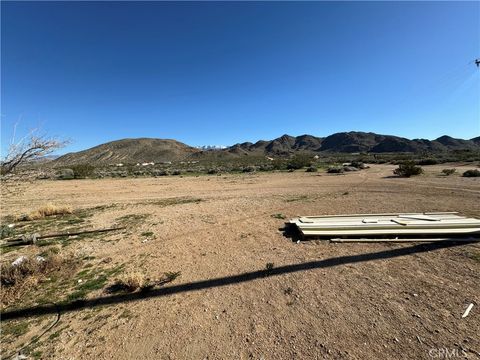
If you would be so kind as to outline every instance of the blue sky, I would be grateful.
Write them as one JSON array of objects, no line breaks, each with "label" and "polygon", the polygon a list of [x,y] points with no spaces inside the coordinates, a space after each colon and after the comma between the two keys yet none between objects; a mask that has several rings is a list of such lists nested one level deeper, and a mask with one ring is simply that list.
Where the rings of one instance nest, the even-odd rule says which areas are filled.
[{"label": "blue sky", "polygon": [[354,130],[432,139],[444,134],[469,139],[480,135],[480,72],[471,61],[480,56],[480,2],[248,2],[244,3],[224,2],[64,2],[2,2],[1,89],[2,149],[9,140],[14,123],[19,122],[18,133],[39,126],[48,134],[71,139],[72,143],[65,151],[79,150],[112,140],[129,137],[173,138],[192,145],[228,145],[238,142],[275,138],[285,133],[293,135],[309,134],[325,136],[335,132]]}]

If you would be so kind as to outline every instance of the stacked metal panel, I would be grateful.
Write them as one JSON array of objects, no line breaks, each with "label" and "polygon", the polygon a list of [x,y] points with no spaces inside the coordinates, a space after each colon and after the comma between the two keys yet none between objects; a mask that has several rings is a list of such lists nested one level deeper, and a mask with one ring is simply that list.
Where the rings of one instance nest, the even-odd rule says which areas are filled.
[{"label": "stacked metal panel", "polygon": [[415,235],[426,236],[451,235],[480,235],[480,219],[462,216],[454,212],[431,212],[427,213],[362,214],[342,215],[308,216],[292,219],[290,223],[295,224],[304,236],[346,237],[379,236],[400,236],[404,235],[409,236]]}]

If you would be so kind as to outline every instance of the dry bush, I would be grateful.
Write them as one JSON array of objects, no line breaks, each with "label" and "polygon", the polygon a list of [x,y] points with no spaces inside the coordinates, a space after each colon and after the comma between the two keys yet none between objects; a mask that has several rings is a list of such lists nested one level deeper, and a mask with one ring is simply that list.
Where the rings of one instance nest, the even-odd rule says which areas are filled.
[{"label": "dry bush", "polygon": [[443,175],[448,176],[453,175],[456,171],[456,169],[452,168],[450,169],[443,169],[442,172]]},{"label": "dry bush", "polygon": [[30,212],[27,216],[23,216],[22,219],[28,221],[42,219],[49,216],[71,214],[73,211],[70,206],[59,206],[51,204],[46,205],[41,207],[34,211]]},{"label": "dry bush", "polygon": [[0,280],[2,288],[0,297],[0,301],[3,306],[7,306],[24,295],[34,290],[39,281],[51,274],[61,272],[65,274],[76,268],[76,262],[69,259],[65,259],[53,252],[49,252],[45,257],[28,257],[19,264],[15,265],[9,264],[2,264],[2,270],[0,276]]},{"label": "dry bush", "polygon": [[22,282],[26,278],[34,275],[40,271],[40,267],[41,263],[31,258],[27,258],[18,265],[12,265],[2,266],[2,271],[0,277],[2,286],[14,286]]},{"label": "dry bush", "polygon": [[132,271],[121,275],[116,281],[114,285],[116,288],[131,292],[138,290],[146,285],[146,279],[143,273],[137,272]]}]

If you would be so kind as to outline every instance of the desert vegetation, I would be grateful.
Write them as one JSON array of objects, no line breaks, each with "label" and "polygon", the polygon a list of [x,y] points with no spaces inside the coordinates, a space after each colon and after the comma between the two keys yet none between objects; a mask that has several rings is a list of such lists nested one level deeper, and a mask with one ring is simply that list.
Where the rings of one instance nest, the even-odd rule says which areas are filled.
[{"label": "desert vegetation", "polygon": [[415,165],[415,163],[411,161],[406,161],[406,162],[399,164],[398,168],[394,169],[393,172],[396,175],[403,177],[408,177],[420,175],[424,172],[422,168],[419,166]]},{"label": "desert vegetation", "polygon": [[456,173],[456,169],[452,168],[450,169],[443,169],[442,172],[443,175],[448,176],[452,175]]},{"label": "desert vegetation", "polygon": [[464,177],[480,177],[480,170],[476,169],[466,170],[462,175]]},{"label": "desert vegetation", "polygon": [[38,178],[45,179],[68,180],[90,178],[130,178],[180,176],[191,176],[254,173],[258,172],[299,171],[314,172],[318,170],[331,169],[331,172],[343,172],[346,168],[341,164],[349,164],[347,170],[355,169],[362,170],[366,164],[391,164],[396,165],[409,164],[417,166],[428,166],[456,162],[463,162],[467,164],[474,164],[480,162],[480,154],[472,153],[465,154],[461,153],[457,155],[451,154],[447,156],[440,154],[424,158],[414,154],[393,153],[375,154],[362,153],[354,155],[350,154],[319,154],[305,152],[291,155],[269,156],[252,155],[235,158],[230,157],[224,158],[200,158],[199,160],[173,161],[165,163],[159,162],[148,163],[147,165],[127,163],[106,165],[98,164],[82,164],[66,166],[52,163],[47,166],[51,170],[45,171],[45,166],[40,169],[31,166],[31,171],[36,171]]},{"label": "desert vegetation", "polygon": [[[447,298],[449,313],[463,312],[463,298],[471,298],[476,291],[476,283],[470,270],[478,266],[478,249],[474,244],[457,249],[435,250],[435,258],[430,251],[383,261],[369,261],[309,270],[313,264],[332,264],[359,254],[395,251],[380,244],[364,244],[360,247],[336,246],[319,241],[298,244],[281,230],[287,220],[298,214],[405,211],[456,210],[477,215],[476,181],[457,176],[441,176],[444,165],[424,165],[424,175],[407,181],[390,179],[394,164],[367,164],[357,157],[321,159],[310,157],[310,165],[288,172],[288,158],[281,158],[282,170],[243,172],[240,166],[260,166],[235,163],[237,172],[223,171],[202,177],[198,172],[187,176],[188,163],[181,177],[163,176],[157,178],[146,175],[115,179],[88,178],[77,181],[41,181],[14,200],[7,200],[2,215],[2,314],[9,316],[22,309],[50,309],[48,315],[8,318],[2,324],[2,342],[6,355],[21,348],[22,354],[35,358],[70,356],[89,357],[107,349],[113,357],[125,352],[121,340],[128,337],[130,345],[141,353],[152,346],[147,336],[141,342],[131,338],[131,327],[137,327],[146,333],[168,331],[171,336],[155,337],[166,348],[168,340],[182,328],[195,340],[200,330],[193,327],[191,317],[204,328],[235,323],[248,329],[256,323],[267,324],[268,337],[261,332],[247,335],[266,346],[271,336],[281,338],[276,322],[285,321],[304,332],[303,323],[314,324],[316,334],[322,334],[336,309],[326,314],[324,304],[315,305],[319,295],[347,313],[345,331],[360,325],[359,319],[369,318],[372,307],[389,316],[382,331],[392,338],[400,336],[395,332],[399,322],[405,330],[403,337],[415,340],[417,335],[429,341],[455,341],[448,332],[433,336],[414,327],[415,317],[398,315],[397,306],[377,295],[393,288],[395,294],[404,292],[415,304],[402,300],[411,312],[421,307],[427,325],[444,321],[442,313],[429,308],[444,308]],[[460,276],[468,285],[460,300],[456,294],[432,285],[440,271],[445,284],[456,284]],[[41,239],[30,245],[3,246],[24,235],[57,233],[57,237]],[[340,352],[344,339],[335,336],[335,341],[324,346]],[[454,328],[466,338],[473,339],[477,329]],[[120,230],[101,233],[69,234],[106,227]],[[462,174],[475,166],[464,164],[448,167]],[[94,344],[86,349],[64,346],[70,342]],[[202,340],[213,347],[226,340],[208,337]],[[308,340],[297,347],[308,353],[315,343]],[[380,290],[367,299],[362,295],[371,288],[371,283]],[[291,265],[308,270],[290,273],[281,270]],[[180,339],[174,344],[175,352],[181,352],[185,343]],[[330,167],[338,168],[342,176],[327,175]],[[315,321],[304,309],[314,304]],[[244,315],[243,311],[256,314],[255,322]],[[57,316],[57,307],[60,311],[60,321],[50,329]],[[384,192],[389,192],[390,202],[382,201]],[[279,344],[281,351],[288,352],[289,346]],[[242,340],[234,345],[242,349],[246,343]],[[368,304],[352,307],[352,301]],[[317,168],[317,172],[307,172],[309,166]],[[372,344],[377,340],[373,337],[364,340]],[[389,277],[389,286],[385,282],[385,272]],[[411,193],[418,200],[413,205]],[[262,159],[267,165],[275,161]]]}]

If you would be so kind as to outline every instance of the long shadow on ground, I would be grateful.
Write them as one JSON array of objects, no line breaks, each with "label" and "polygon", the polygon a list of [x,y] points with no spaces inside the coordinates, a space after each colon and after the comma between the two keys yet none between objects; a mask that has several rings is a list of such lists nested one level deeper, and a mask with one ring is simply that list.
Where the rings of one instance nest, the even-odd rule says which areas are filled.
[{"label": "long shadow on ground", "polygon": [[471,242],[456,242],[448,241],[429,243],[370,253],[356,255],[344,256],[309,262],[275,267],[271,269],[254,271],[236,275],[159,288],[145,292],[111,295],[93,299],[85,300],[79,300],[68,303],[37,306],[33,307],[15,310],[7,311],[1,314],[2,321],[8,320],[52,314],[63,312],[77,311],[86,308],[93,308],[98,306],[137,301],[144,299],[159,297],[180,293],[230,285],[246,282],[270,276],[277,276],[285,274],[349,264],[383,259],[387,259],[419,253],[423,253],[435,250],[475,243],[473,239]]}]

